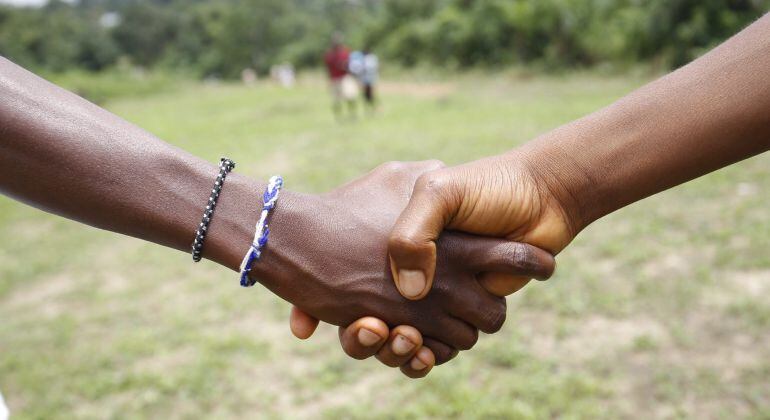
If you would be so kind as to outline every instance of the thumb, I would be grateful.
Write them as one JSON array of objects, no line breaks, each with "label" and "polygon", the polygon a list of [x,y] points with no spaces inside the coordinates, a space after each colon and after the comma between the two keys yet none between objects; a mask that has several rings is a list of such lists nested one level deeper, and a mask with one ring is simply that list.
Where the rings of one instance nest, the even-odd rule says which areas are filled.
[{"label": "thumb", "polygon": [[422,175],[417,181],[409,202],[396,222],[389,238],[388,247],[392,274],[399,292],[406,298],[416,300],[423,298],[431,288],[435,271],[436,259],[436,241],[445,226],[451,219],[459,206],[459,201],[455,199],[456,195],[451,193],[448,183],[436,174],[442,171],[434,171]]},{"label": "thumb", "polygon": [[293,306],[290,315],[290,327],[291,331],[296,337],[304,340],[313,335],[320,321],[295,306]]},{"label": "thumb", "polygon": [[479,273],[477,277],[481,285],[489,292],[498,296],[504,296],[514,293],[526,285],[532,277],[545,281],[552,275],[555,269],[555,259],[549,252],[542,249],[528,244],[493,238],[475,236],[458,233],[453,233],[443,237],[450,251],[449,258],[474,272]]}]

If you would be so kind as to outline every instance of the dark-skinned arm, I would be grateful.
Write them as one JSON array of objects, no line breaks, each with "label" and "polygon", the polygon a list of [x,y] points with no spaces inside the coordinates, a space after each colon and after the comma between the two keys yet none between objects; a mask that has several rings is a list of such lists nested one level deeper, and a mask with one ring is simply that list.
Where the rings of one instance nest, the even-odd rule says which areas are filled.
[{"label": "dark-skinned arm", "polygon": [[[431,301],[418,304],[404,300],[392,285],[387,266],[386,245],[388,230],[406,203],[417,176],[438,166],[435,162],[383,166],[354,182],[322,195],[299,194],[284,189],[272,215],[270,243],[253,272],[265,287],[304,310],[309,316],[338,325],[348,325],[365,316],[377,316],[391,327],[413,325],[424,333],[439,362],[449,359],[457,349],[467,349],[475,344],[479,329],[490,332],[499,329],[505,317],[505,302],[487,292],[474,280],[476,272],[493,270],[547,277],[553,271],[553,259],[547,252],[522,244],[449,234],[442,249],[447,260],[439,277],[465,287],[447,287]],[[101,108],[38,77],[7,60],[0,57],[0,191],[25,203],[96,227],[129,235],[188,252],[218,168],[169,144]],[[204,244],[203,256],[236,271],[253,235],[265,185],[234,173],[227,177]],[[421,341],[412,345],[409,353],[388,359],[388,364],[406,365],[413,356],[425,356]],[[410,377],[427,373],[432,362],[421,372],[409,372]],[[385,337],[373,346],[393,341]],[[516,255],[527,256],[528,260],[509,258]]]},{"label": "dark-skinned arm", "polygon": [[[189,250],[205,204],[218,171],[217,167],[166,143],[136,126],[83,99],[40,78],[5,59],[0,59],[0,191],[35,207],[100,228],[133,236],[183,251]],[[233,173],[227,180],[206,241],[205,256],[236,271],[250,242],[248,222],[255,220],[260,190],[265,186]],[[292,194],[285,194],[284,203],[292,200]]]}]

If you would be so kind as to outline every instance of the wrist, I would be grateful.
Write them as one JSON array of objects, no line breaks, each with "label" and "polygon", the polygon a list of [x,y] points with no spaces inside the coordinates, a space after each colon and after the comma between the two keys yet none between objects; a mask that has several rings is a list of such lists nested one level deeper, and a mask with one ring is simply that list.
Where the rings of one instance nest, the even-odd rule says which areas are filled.
[{"label": "wrist", "polygon": [[[506,154],[505,158],[515,160],[515,164],[524,167],[524,172],[529,175],[536,186],[543,207],[550,207],[559,213],[568,227],[572,238],[593,221],[600,217],[595,213],[597,200],[590,186],[592,182],[588,174],[583,171],[576,160],[560,146],[554,137],[546,138],[550,133]],[[594,203],[593,207],[588,203]]]},{"label": "wrist", "polygon": [[[211,224],[204,248],[204,257],[239,272],[241,262],[249,249],[255,233],[255,225],[260,216],[266,183],[255,181],[233,172],[227,179]],[[294,267],[302,259],[301,250],[302,237],[307,234],[307,230],[313,218],[315,196],[282,190],[274,208],[270,212],[267,223],[270,230],[268,241],[262,250],[261,258],[252,265],[251,275],[272,290],[280,288],[290,276],[285,275],[296,271]]]},{"label": "wrist", "polygon": [[243,256],[250,246],[254,233],[254,226],[261,208],[261,195],[265,185],[233,172],[228,177],[225,182],[204,243],[203,257],[216,262],[233,270],[238,271]]},{"label": "wrist", "polygon": [[[280,195],[275,207],[270,213],[267,224],[270,230],[268,241],[262,249],[260,260],[255,262],[251,269],[250,276],[266,287],[285,299],[291,301],[292,292],[289,284],[297,280],[310,270],[308,261],[312,252],[319,253],[319,249],[308,246],[309,240],[318,229],[316,225],[318,218],[319,201],[317,196],[292,192],[283,190]],[[260,216],[256,213],[251,222],[250,237],[246,246],[239,251],[238,265],[246,252],[254,234],[256,219]]]},{"label": "wrist", "polygon": [[628,179],[633,177],[634,165],[628,164],[632,159],[624,145],[635,142],[644,137],[644,131],[636,120],[640,117],[635,113],[613,106],[575,121],[544,134],[511,153],[522,159],[540,184],[544,185],[559,203],[576,233],[580,231],[596,220],[636,200],[637,191],[628,184]]},{"label": "wrist", "polygon": [[[227,267],[235,271],[239,271],[240,265],[251,244],[254,237],[256,223],[260,216],[266,183],[257,181],[233,172],[227,178],[208,232],[204,249],[204,257]],[[285,229],[285,225],[296,222],[297,218],[305,215],[299,214],[299,210],[302,206],[303,195],[282,190],[275,207],[270,213],[268,220],[271,232],[269,238],[270,243],[280,242],[281,231]],[[256,263],[255,268],[262,264]]]}]

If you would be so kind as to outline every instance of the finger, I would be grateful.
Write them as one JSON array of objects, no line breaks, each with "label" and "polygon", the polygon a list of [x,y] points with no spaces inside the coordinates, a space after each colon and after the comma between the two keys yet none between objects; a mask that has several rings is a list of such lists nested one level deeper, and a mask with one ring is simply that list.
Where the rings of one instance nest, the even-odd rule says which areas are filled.
[{"label": "finger", "polygon": [[530,278],[501,273],[489,272],[478,274],[478,280],[479,284],[492,294],[498,296],[506,296],[515,293],[529,283]]},{"label": "finger", "polygon": [[410,200],[392,229],[388,245],[392,273],[399,292],[406,298],[414,300],[423,298],[431,288],[436,264],[436,240],[446,224],[459,205],[447,192],[447,186],[439,177],[432,175],[438,172],[428,172],[418,178]]},{"label": "finger", "polygon": [[423,347],[427,347],[431,349],[435,357],[435,365],[440,365],[445,363],[455,358],[459,353],[459,351],[440,341],[434,339],[430,337],[423,337]]},{"label": "finger", "polygon": [[319,324],[319,320],[306,313],[297,307],[293,305],[290,315],[290,329],[294,336],[302,340],[309,338],[314,332]]},{"label": "finger", "polygon": [[486,237],[455,233],[441,238],[442,242],[446,247],[450,259],[466,267],[473,272],[494,272],[544,280],[548,279],[554,272],[556,263],[552,253],[528,244]]},{"label": "finger", "polygon": [[382,321],[376,318],[370,317],[363,317],[345,328],[339,327],[339,337],[341,345],[346,354],[353,358],[360,360],[365,359],[377,353],[388,338],[390,332],[386,324]]},{"label": "finger", "polygon": [[428,374],[435,364],[435,357],[432,351],[428,347],[422,346],[416,353],[414,357],[400,367],[401,372],[411,378],[420,378],[424,377]]},{"label": "finger", "polygon": [[475,327],[461,318],[460,318],[448,312],[447,316],[440,320],[435,320],[435,325],[426,327],[421,329],[427,334],[431,334],[432,337],[441,337],[441,341],[445,343],[451,348],[459,350],[469,350],[475,346],[479,338],[479,330]]},{"label": "finger", "polygon": [[390,336],[386,344],[381,347],[376,356],[383,364],[392,367],[398,367],[408,362],[422,346],[423,342],[420,332],[410,326],[401,325],[392,329]]},{"label": "finger", "polygon": [[488,334],[492,334],[500,330],[505,321],[506,315],[506,300],[502,297],[496,296],[490,293],[476,280],[471,280],[459,287],[464,287],[468,293],[464,293],[461,301],[456,304],[451,306],[449,310],[452,315],[468,323],[474,327]]}]

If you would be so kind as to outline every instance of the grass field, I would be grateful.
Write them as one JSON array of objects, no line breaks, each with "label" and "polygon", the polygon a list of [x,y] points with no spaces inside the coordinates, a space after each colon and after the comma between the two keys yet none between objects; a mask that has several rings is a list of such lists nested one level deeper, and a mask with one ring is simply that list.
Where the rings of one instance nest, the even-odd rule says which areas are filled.
[{"label": "grass field", "polygon": [[[337,344],[336,329],[325,325],[308,343],[294,340],[287,328],[288,305],[261,288],[243,291],[232,272],[208,262],[193,266],[187,255],[65,221],[0,196],[0,388],[16,418],[429,418],[770,418],[770,155],[765,154],[638,203],[592,225],[559,258],[558,274],[549,282],[533,284],[509,299],[508,323],[498,335],[481,337],[477,347],[415,382],[372,360],[361,362],[346,358]],[[340,125],[332,120],[322,79],[308,77],[290,91],[263,82],[255,86],[182,84],[175,90],[107,100],[104,106],[166,140],[214,162],[224,154],[237,160],[239,172],[264,179],[275,172],[283,174],[290,189],[321,192],[358,175],[385,161],[438,158],[452,164],[507,150],[544,131],[605,105],[645,82],[645,77],[582,75],[543,77],[502,74],[442,78],[414,77],[386,83],[379,115]]]}]

